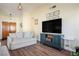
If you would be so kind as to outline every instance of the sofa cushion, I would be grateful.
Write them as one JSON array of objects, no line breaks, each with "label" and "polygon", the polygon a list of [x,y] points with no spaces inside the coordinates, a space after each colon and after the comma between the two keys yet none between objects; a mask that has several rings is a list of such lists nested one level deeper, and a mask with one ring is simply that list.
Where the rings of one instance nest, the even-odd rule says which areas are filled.
[{"label": "sofa cushion", "polygon": [[26,39],[22,38],[16,38],[18,39],[14,39],[12,43],[13,44],[21,43],[31,41],[34,39],[28,39],[24,38]]},{"label": "sofa cushion", "polygon": [[31,32],[24,32],[24,38],[28,39],[33,38],[33,33]]},{"label": "sofa cushion", "polygon": [[23,38],[23,32],[17,32],[16,35],[17,38]]}]

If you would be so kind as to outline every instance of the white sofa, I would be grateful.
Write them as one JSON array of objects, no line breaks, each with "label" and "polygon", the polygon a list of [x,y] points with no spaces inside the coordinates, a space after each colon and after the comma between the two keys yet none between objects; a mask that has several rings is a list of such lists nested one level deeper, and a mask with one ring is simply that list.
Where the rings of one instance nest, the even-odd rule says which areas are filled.
[{"label": "white sofa", "polygon": [[10,56],[9,52],[6,46],[0,46],[0,56]]},{"label": "white sofa", "polygon": [[7,43],[8,49],[12,50],[17,49],[23,47],[29,46],[30,45],[38,43],[37,42],[36,38],[34,37],[32,32],[18,32],[16,33],[10,33],[7,39]]}]

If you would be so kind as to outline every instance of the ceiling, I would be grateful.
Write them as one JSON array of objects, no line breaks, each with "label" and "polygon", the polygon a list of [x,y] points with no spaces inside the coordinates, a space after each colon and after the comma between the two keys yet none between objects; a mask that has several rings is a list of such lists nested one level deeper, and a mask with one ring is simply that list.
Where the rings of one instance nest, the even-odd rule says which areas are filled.
[{"label": "ceiling", "polygon": [[[18,7],[17,9],[19,3],[0,3],[0,9],[7,11],[11,12],[9,11],[16,11],[14,12],[18,11]],[[22,3],[23,10],[28,11],[26,12],[31,12],[35,9],[45,4],[40,4],[28,3]]]},{"label": "ceiling", "polygon": [[[18,8],[17,8],[19,3],[0,3],[0,14],[1,12],[6,14],[7,15],[11,13],[19,14],[17,13],[19,12]],[[54,3],[49,3],[51,4],[47,3],[22,3],[23,11],[27,12],[25,13],[30,13],[35,10],[37,9],[35,8],[40,8],[38,7],[49,5],[50,6],[55,5]],[[77,4],[65,4],[61,5],[63,4],[56,4],[57,5],[60,6],[58,5],[63,6],[65,5],[66,6],[69,5],[67,6],[71,5],[75,5],[79,6],[79,4],[75,3]]]},{"label": "ceiling", "polygon": [[[19,3],[0,3],[0,15],[10,16],[8,15],[11,13],[17,17],[18,16],[20,11],[19,12],[18,7]],[[46,4],[38,3],[21,3],[21,4],[23,8],[23,12],[26,13],[30,13],[34,11],[34,9],[35,11],[37,7],[38,9],[41,5],[42,6]]]},{"label": "ceiling", "polygon": [[[52,5],[56,3],[22,3],[22,6],[23,6],[23,10],[27,11],[27,12],[30,12],[36,9],[36,8],[39,8],[40,6],[44,6],[44,5]],[[8,11],[12,11],[13,10],[17,11],[18,10],[17,7],[19,3],[0,3],[0,9],[2,9],[2,10],[8,10]],[[76,4],[75,3],[73,4],[70,3],[71,5],[79,5],[79,4],[76,3]],[[64,5],[66,6],[70,4],[63,4]],[[62,6],[62,4],[58,4],[58,5],[61,5]],[[57,4],[56,4],[57,5]]]}]

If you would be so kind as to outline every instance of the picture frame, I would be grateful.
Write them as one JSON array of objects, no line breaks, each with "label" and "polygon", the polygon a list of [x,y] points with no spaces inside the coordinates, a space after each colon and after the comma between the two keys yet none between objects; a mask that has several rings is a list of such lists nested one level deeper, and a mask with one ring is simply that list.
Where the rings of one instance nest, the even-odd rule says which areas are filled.
[{"label": "picture frame", "polygon": [[35,19],[35,25],[39,24],[38,23],[38,19]]},{"label": "picture frame", "polygon": [[56,10],[56,11],[48,13],[46,16],[46,20],[50,20],[60,18],[60,10]]}]

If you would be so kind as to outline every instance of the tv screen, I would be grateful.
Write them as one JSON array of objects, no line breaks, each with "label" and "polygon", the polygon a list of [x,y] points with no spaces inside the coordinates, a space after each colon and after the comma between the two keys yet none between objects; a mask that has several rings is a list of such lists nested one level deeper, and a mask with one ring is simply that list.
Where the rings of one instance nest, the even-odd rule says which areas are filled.
[{"label": "tv screen", "polygon": [[43,21],[42,24],[42,32],[55,33],[61,33],[62,29],[62,19],[60,17],[59,19],[55,19],[47,21]]}]

